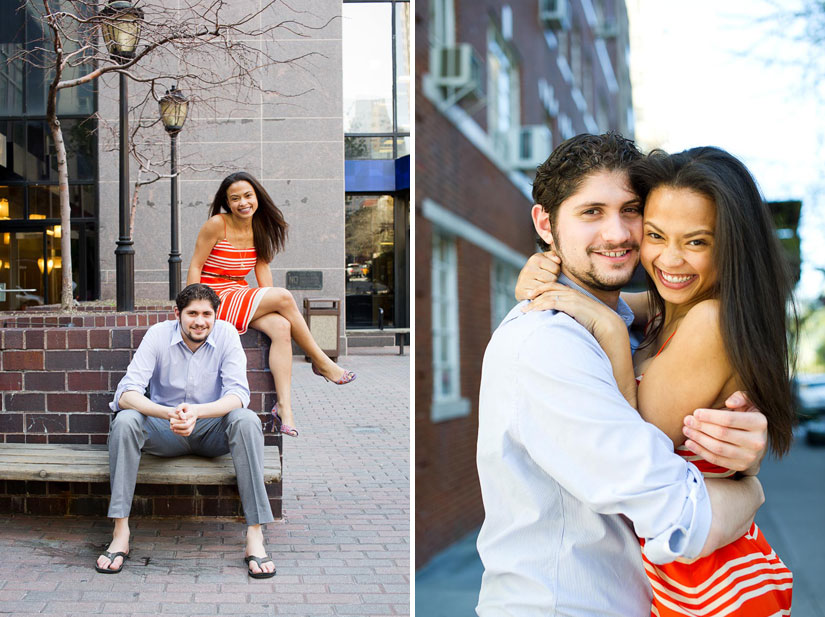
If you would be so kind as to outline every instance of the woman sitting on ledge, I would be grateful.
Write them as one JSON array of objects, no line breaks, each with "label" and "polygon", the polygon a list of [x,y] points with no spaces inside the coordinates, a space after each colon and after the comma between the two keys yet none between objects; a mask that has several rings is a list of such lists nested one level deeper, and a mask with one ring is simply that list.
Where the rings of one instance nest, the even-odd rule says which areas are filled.
[{"label": "woman sitting on ledge", "polygon": [[[269,364],[275,384],[277,401],[272,409],[276,426],[284,435],[297,436],[292,408],[290,387],[292,362],[291,337],[300,345],[312,361],[312,369],[317,374],[336,384],[342,385],[353,381],[356,375],[333,362],[316,343],[291,293],[286,289],[274,286],[269,264],[277,253],[284,248],[288,227],[282,213],[260,183],[248,173],[241,171],[230,175],[223,180],[211,205],[210,217],[200,229],[187,277],[187,284],[201,282],[213,288],[221,299],[217,318],[233,323],[242,335],[248,326],[265,333],[271,340]],[[244,279],[254,267],[258,288],[250,288]]]}]

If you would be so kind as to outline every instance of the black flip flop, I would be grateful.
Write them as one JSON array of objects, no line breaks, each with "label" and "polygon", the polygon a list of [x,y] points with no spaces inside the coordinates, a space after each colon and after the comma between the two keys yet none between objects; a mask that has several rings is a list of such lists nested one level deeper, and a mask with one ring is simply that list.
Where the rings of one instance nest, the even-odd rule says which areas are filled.
[{"label": "black flip flop", "polygon": [[117,557],[122,557],[123,560],[119,569],[102,568],[95,563],[95,571],[106,574],[115,574],[120,573],[123,568],[126,559],[130,558],[129,557],[128,553],[120,552],[111,553],[104,550],[101,554],[110,559],[110,566]]},{"label": "black flip flop", "polygon": [[[273,562],[270,556],[265,557],[249,556],[244,558],[245,564],[249,565],[250,561],[255,561],[262,570],[262,563]],[[276,571],[268,572],[263,571],[258,573],[253,572],[252,570],[248,568],[248,575],[253,578],[260,579],[270,578],[276,575]]]}]

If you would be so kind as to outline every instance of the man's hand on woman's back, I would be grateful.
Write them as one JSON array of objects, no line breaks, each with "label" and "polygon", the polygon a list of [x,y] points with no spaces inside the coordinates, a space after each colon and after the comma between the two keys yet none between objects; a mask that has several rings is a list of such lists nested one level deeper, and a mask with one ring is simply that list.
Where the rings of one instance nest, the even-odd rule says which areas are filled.
[{"label": "man's hand on woman's back", "polygon": [[746,475],[756,475],[767,449],[768,442],[767,419],[748,399],[745,393],[737,391],[726,400],[727,409],[697,409],[694,414],[685,417],[683,431],[687,438],[685,446],[709,462],[730,469],[742,472]]}]

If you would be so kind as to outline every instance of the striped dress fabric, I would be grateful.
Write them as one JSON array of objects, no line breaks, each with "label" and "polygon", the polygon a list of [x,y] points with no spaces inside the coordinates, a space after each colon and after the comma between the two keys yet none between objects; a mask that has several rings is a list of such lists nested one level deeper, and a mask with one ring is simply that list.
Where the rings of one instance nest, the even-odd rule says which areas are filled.
[{"label": "striped dress fabric", "polygon": [[[644,566],[652,587],[654,597],[651,612],[653,617],[700,616],[716,617],[735,616],[759,617],[790,616],[793,575],[774,552],[754,522],[745,535],[705,557],[689,560],[680,560],[664,565],[653,564],[643,555]],[[733,475],[733,471],[711,464],[681,445],[675,452],[696,465],[705,477],[725,477]]]},{"label": "striped dress fabric", "polygon": [[[677,617],[691,616],[714,617],[773,617],[790,616],[793,575],[772,549],[754,522],[745,535],[705,557],[690,560],[682,559],[663,565],[652,564],[642,553],[645,570],[652,587],[653,599],[651,610],[651,617]],[[709,463],[683,445],[676,448],[675,452],[695,465],[705,478],[725,478],[735,475],[734,471]],[[656,354],[660,354],[672,337],[671,335]],[[636,378],[638,384],[643,375]]]},{"label": "striped dress fabric", "polygon": [[246,281],[228,280],[222,276],[245,277],[253,269],[257,261],[257,254],[255,248],[243,249],[236,248],[224,238],[215,244],[203,265],[200,282],[213,288],[221,300],[216,318],[231,322],[241,334],[245,333],[249,323],[266,291],[266,288],[250,288]]}]

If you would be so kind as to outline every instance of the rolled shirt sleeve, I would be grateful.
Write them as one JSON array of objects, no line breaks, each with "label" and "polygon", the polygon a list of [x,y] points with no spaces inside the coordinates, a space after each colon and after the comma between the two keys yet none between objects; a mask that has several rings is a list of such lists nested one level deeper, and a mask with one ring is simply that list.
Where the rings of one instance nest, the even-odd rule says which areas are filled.
[{"label": "rolled shirt sleeve", "polygon": [[655,426],[644,421],[622,396],[617,388],[609,360],[594,338],[581,327],[559,327],[557,319],[551,320],[521,346],[513,375],[518,382],[515,390],[522,399],[516,407],[515,438],[523,444],[532,459],[570,493],[593,510],[603,514],[622,514],[632,522],[637,536],[645,538],[645,554],[653,563],[666,563],[681,557],[694,558],[700,553],[710,529],[711,513],[706,487],[697,468],[674,453],[670,439]]}]

